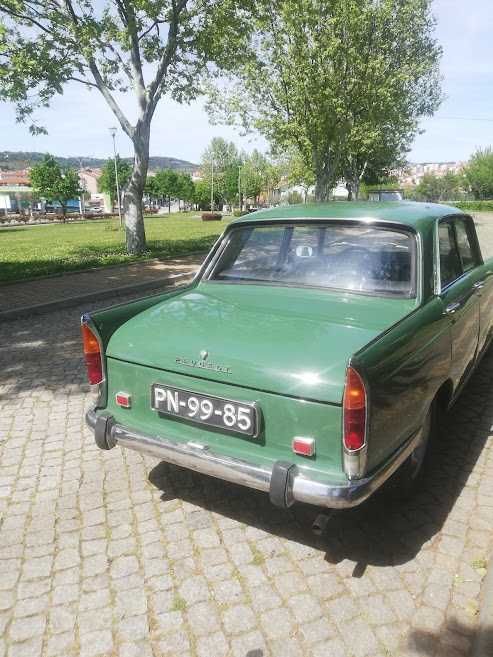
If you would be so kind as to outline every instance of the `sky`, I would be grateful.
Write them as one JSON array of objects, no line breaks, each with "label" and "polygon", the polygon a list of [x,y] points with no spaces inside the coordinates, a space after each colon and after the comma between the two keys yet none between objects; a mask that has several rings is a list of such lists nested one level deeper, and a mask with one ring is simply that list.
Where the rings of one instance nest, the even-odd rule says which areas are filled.
[{"label": "sky", "polygon": [[[445,100],[433,118],[424,120],[421,125],[424,134],[418,135],[408,158],[412,162],[466,160],[476,148],[493,144],[493,41],[491,30],[493,23],[493,0],[434,0],[434,13],[437,19],[436,35],[443,48],[441,68]],[[50,108],[37,113],[38,121],[48,129],[48,136],[31,136],[26,126],[15,122],[15,114],[12,105],[0,103],[0,150],[49,152],[62,156],[106,157],[112,153],[112,143],[108,128],[116,124],[114,117],[97,91],[90,91],[75,83],[67,87],[63,96],[57,97]],[[199,163],[203,150],[214,136],[224,136],[246,150],[256,147],[267,151],[267,143],[259,136],[241,137],[235,128],[210,125],[201,100],[186,107],[168,100],[163,100],[156,111],[151,134],[151,155],[171,156]],[[132,154],[131,143],[120,129],[117,136],[117,150],[126,157]]]}]

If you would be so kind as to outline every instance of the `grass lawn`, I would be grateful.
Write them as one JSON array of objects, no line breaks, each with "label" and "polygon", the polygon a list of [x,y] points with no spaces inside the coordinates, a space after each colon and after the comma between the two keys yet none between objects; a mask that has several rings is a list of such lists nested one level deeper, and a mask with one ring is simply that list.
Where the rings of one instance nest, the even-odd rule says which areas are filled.
[{"label": "grass lawn", "polygon": [[202,222],[196,212],[146,217],[145,222],[148,249],[143,256],[133,257],[126,254],[124,244],[124,232],[119,229],[118,219],[94,220],[76,223],[4,228],[0,230],[0,283],[38,277],[51,274],[130,262],[141,259],[174,257],[209,248],[224,228],[227,220],[219,222]]}]

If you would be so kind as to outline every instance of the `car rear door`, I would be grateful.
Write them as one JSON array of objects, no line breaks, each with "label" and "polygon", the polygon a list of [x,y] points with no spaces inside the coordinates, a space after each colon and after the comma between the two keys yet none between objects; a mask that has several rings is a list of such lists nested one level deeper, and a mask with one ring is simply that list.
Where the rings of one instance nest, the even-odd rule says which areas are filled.
[{"label": "car rear door", "polygon": [[467,376],[475,360],[478,344],[480,320],[479,300],[478,296],[481,272],[479,268],[481,260],[474,237],[474,226],[470,226],[468,217],[459,216],[446,218],[439,223],[438,230],[440,285],[440,295],[443,305],[443,311],[450,321],[452,344],[452,352],[451,375],[455,388],[461,384]]}]

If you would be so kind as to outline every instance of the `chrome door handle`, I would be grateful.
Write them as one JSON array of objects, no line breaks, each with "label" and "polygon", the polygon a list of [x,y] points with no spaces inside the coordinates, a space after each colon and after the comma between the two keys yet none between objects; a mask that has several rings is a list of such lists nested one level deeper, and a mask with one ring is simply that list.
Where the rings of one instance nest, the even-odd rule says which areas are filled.
[{"label": "chrome door handle", "polygon": [[450,304],[445,308],[444,314],[446,315],[453,314],[461,307],[462,303],[461,301],[457,301]]},{"label": "chrome door handle", "polygon": [[478,281],[473,284],[473,288],[476,290],[479,290],[483,288],[485,284],[485,281],[483,280],[479,280],[481,281]]}]

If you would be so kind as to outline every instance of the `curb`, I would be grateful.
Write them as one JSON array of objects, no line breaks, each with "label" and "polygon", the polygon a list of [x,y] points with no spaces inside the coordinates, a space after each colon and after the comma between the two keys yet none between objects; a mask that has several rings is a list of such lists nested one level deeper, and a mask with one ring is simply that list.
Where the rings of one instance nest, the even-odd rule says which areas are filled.
[{"label": "curb", "polygon": [[126,293],[136,291],[143,291],[162,286],[173,286],[175,283],[175,279],[186,279],[194,276],[196,272],[186,272],[184,273],[170,275],[141,283],[135,283],[110,289],[96,291],[31,306],[25,306],[5,311],[0,311],[0,321],[5,321],[14,320],[61,309],[77,305],[81,302],[99,300],[112,297],[117,294]]},{"label": "curb", "polygon": [[471,657],[491,657],[493,654],[493,557],[489,562],[487,572],[482,585],[483,594],[477,636],[472,649]]},{"label": "curb", "polygon": [[170,260],[174,260],[190,258],[200,256],[206,256],[208,251],[197,251],[178,256],[171,258],[163,258],[155,257],[147,259],[135,260],[130,262],[126,262],[87,268],[83,269],[76,269],[68,271],[63,271],[57,272],[43,276],[21,279],[13,281],[0,281],[0,289],[8,286],[39,281],[62,277],[102,271],[108,271],[123,267],[129,267],[141,264],[147,264],[151,263],[162,264]]}]

